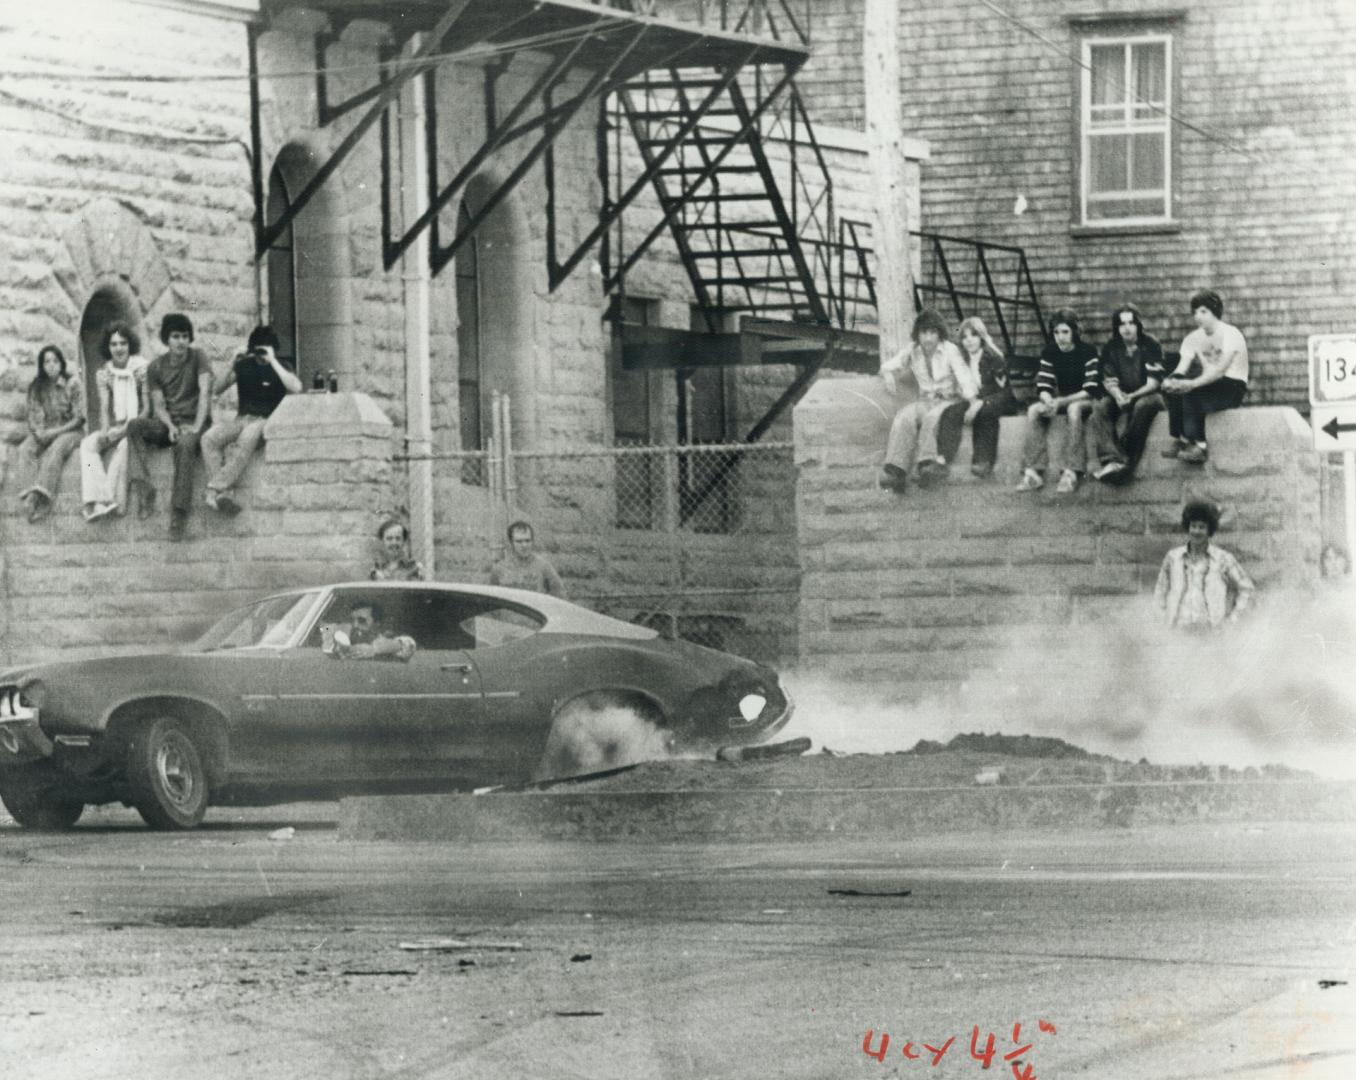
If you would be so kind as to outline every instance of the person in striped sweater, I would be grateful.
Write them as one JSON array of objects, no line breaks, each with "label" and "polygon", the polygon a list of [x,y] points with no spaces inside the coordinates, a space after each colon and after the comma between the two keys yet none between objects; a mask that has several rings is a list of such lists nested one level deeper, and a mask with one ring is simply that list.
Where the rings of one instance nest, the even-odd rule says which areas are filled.
[{"label": "person in striped sweater", "polygon": [[[1057,493],[1073,493],[1086,466],[1085,421],[1095,399],[1102,393],[1098,350],[1082,340],[1076,314],[1070,309],[1059,309],[1050,317],[1049,328],[1053,339],[1042,350],[1036,382],[1038,400],[1027,409],[1028,422],[1022,457],[1023,473],[1017,491],[1035,491],[1044,485],[1043,469],[1047,461],[1060,472]],[[1052,425],[1052,421],[1062,413],[1067,415],[1068,425]]]}]

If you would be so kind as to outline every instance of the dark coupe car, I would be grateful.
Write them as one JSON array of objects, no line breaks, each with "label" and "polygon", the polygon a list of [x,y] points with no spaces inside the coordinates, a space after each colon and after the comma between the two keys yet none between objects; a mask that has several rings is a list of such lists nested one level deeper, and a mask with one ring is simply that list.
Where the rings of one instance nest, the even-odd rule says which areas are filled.
[{"label": "dark coupe car", "polygon": [[774,671],[751,662],[659,634],[544,595],[505,588],[415,583],[355,583],[281,593],[229,613],[198,642],[182,652],[54,663],[0,673],[0,799],[20,826],[69,828],[88,804],[119,802],[134,806],[153,828],[192,828],[211,804],[263,804],[357,793],[452,790],[592,772],[669,752],[700,752],[763,741],[787,722],[792,709]]}]

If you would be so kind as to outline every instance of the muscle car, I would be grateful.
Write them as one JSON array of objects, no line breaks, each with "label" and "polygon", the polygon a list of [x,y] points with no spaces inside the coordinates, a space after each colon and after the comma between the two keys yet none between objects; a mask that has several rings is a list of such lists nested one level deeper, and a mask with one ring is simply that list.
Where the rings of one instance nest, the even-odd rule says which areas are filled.
[{"label": "muscle car", "polygon": [[[198,642],[180,652],[55,662],[0,673],[0,799],[19,826],[46,829],[70,828],[88,805],[118,802],[134,807],[154,829],[193,828],[211,805],[256,805],[362,793],[452,791],[598,771],[647,757],[761,743],[787,723],[792,707],[774,670],[596,613],[560,599],[509,588],[449,584],[360,582],[283,592],[228,613]],[[373,614],[388,648],[350,643]]]}]

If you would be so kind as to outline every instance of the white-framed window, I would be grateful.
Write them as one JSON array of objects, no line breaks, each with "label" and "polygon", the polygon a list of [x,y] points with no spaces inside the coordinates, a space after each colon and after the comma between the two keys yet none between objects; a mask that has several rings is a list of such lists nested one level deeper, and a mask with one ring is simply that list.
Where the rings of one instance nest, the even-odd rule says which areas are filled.
[{"label": "white-framed window", "polygon": [[1160,32],[1135,35],[1086,37],[1083,41],[1080,103],[1081,224],[1155,224],[1172,219],[1172,45],[1171,36]]}]

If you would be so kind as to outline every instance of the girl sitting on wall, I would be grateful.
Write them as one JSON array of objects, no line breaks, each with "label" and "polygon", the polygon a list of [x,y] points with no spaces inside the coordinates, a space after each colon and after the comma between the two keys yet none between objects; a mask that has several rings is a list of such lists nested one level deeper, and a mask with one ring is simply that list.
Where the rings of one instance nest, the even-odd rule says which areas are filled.
[{"label": "girl sitting on wall", "polygon": [[81,444],[83,513],[87,521],[125,512],[128,484],[128,459],[127,428],[129,420],[150,414],[150,402],[145,381],[147,362],[140,356],[138,335],[126,324],[118,322],[107,327],[99,351],[105,360],[95,375],[101,415],[99,430],[88,435]]},{"label": "girl sitting on wall", "polygon": [[960,324],[958,337],[973,379],[979,388],[977,398],[955,402],[946,407],[939,421],[937,441],[939,454],[947,462],[953,461],[959,449],[964,427],[971,427],[973,451],[971,473],[982,479],[991,474],[996,460],[1001,417],[1018,414],[1022,410],[1010,387],[1007,360],[979,317],[969,317]]},{"label": "girl sitting on wall", "polygon": [[85,424],[84,390],[77,377],[67,373],[67,363],[63,353],[56,345],[48,344],[40,350],[37,360],[38,371],[28,389],[26,406],[28,434],[20,449],[21,458],[34,470],[35,482],[18,496],[27,511],[28,522],[36,524],[50,515],[66,460],[81,440],[81,430]]},{"label": "girl sitting on wall", "polygon": [[959,350],[948,338],[947,324],[936,311],[925,309],[919,313],[912,330],[912,349],[902,351],[881,367],[881,374],[891,395],[898,392],[897,377],[904,372],[911,374],[918,387],[919,397],[898,410],[892,424],[879,485],[884,488],[903,494],[913,466],[917,463],[916,478],[921,485],[927,486],[945,477],[946,465],[938,452],[937,433],[941,415],[948,406],[962,399],[974,400],[978,393],[978,385]]}]

